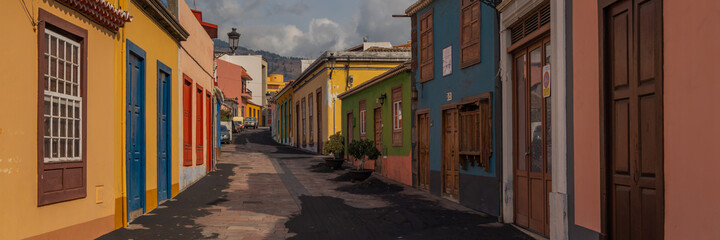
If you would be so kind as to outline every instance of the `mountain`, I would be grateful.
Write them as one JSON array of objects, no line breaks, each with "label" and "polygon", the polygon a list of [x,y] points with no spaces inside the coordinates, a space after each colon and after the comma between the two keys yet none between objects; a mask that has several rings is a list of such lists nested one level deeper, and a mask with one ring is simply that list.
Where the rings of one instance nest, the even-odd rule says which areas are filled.
[{"label": "mountain", "polygon": [[[277,54],[261,50],[254,50],[239,46],[235,53],[238,55],[262,55],[264,60],[268,63],[268,74],[283,74],[286,82],[297,78],[301,73],[301,62],[302,58],[281,56]],[[223,40],[217,39],[213,39],[215,46],[215,53],[230,53],[229,44]]]}]

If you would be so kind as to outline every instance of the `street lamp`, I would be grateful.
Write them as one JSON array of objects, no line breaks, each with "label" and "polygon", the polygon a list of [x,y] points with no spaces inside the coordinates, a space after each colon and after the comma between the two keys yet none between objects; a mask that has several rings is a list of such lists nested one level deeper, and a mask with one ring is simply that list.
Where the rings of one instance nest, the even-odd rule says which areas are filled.
[{"label": "street lamp", "polygon": [[233,55],[235,55],[235,52],[238,47],[238,41],[241,35],[241,34],[237,32],[237,28],[232,28],[232,31],[228,33],[229,42],[229,46],[231,50]]}]

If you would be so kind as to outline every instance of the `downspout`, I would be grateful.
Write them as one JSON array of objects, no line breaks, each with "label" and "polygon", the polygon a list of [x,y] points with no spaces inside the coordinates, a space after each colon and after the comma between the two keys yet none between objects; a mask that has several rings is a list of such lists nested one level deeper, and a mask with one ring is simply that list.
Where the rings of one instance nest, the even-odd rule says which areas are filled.
[{"label": "downspout", "polygon": [[501,130],[496,132],[495,136],[496,140],[496,158],[496,170],[498,174],[498,196],[500,201],[498,206],[499,212],[498,222],[503,222],[503,209],[502,205],[503,199],[503,172],[502,168],[503,152],[503,138],[502,131],[503,127],[502,114],[502,79],[499,58],[500,60],[500,35],[499,30],[500,15],[496,8],[493,7],[495,15],[494,33],[495,41],[494,43],[495,47],[495,63],[496,67],[495,82],[495,99],[494,103],[496,111],[495,120],[496,128]]}]

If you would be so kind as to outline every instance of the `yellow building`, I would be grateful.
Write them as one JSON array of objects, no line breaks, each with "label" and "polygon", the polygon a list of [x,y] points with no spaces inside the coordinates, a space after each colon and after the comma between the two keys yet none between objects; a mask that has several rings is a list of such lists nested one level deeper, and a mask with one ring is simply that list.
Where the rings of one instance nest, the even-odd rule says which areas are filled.
[{"label": "yellow building", "polygon": [[[179,193],[179,173],[180,159],[182,155],[180,129],[183,123],[179,109],[179,91],[183,85],[179,67],[179,42],[186,40],[189,34],[180,24],[177,18],[177,0],[168,0],[166,5],[158,0],[119,0],[120,7],[134,14],[134,21],[127,23],[121,34],[121,41],[117,46],[121,53],[116,60],[121,70],[115,86],[116,90],[116,111],[119,116],[113,119],[116,134],[120,134],[123,138],[116,146],[114,184],[113,188],[115,195],[115,227],[121,227],[141,215],[155,208],[161,202]],[[192,95],[199,95],[192,86]],[[205,96],[202,91],[199,96]]]},{"label": "yellow building", "polygon": [[291,135],[296,139],[295,146],[311,151],[322,152],[322,145],[330,135],[341,130],[342,119],[341,102],[336,96],[351,88],[393,68],[411,58],[410,48],[390,46],[390,43],[375,43],[367,42],[362,45],[343,51],[334,51],[326,52],[317,59],[301,74],[299,78],[290,84],[293,89],[293,103],[292,110],[294,130]]},{"label": "yellow building", "polygon": [[262,108],[261,106],[251,101],[247,101],[246,110],[246,114],[245,118],[250,117],[255,117],[257,120],[259,126],[262,122],[262,113],[261,115]]},{"label": "yellow building", "polygon": [[286,85],[270,99],[271,103],[274,108],[272,112],[274,119],[272,125],[272,129],[274,138],[277,142],[282,144],[293,145],[291,136],[292,128],[292,116],[291,112],[293,91],[291,85]]},{"label": "yellow building", "polygon": [[281,74],[270,74],[267,79],[267,92],[274,93],[280,91],[286,84],[284,81],[284,76]]},{"label": "yellow building", "polygon": [[[121,124],[118,120],[123,115],[119,108],[120,102],[110,96],[118,94],[115,81],[120,70],[117,61],[124,55],[119,51],[123,25],[141,13],[136,9],[119,8],[116,1],[111,1],[112,5],[98,4],[94,1],[85,0],[59,1],[6,1],[0,9],[0,18],[6,37],[0,38],[0,44],[4,46],[0,60],[0,70],[3,74],[0,91],[0,111],[4,112],[0,117],[0,201],[0,239],[92,239],[114,229],[116,208],[114,188],[116,182],[113,175],[118,169],[112,164],[118,160],[122,133],[112,127]],[[98,14],[101,10],[111,15]],[[96,6],[100,11],[91,11]]]}]

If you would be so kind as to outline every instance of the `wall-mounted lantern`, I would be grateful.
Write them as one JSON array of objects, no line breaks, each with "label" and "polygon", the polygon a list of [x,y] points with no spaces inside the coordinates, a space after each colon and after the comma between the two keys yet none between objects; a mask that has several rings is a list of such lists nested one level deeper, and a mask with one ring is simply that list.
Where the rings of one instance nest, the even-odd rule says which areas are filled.
[{"label": "wall-mounted lantern", "polygon": [[386,98],[387,98],[387,94],[383,93],[384,94],[381,94],[379,98],[377,100],[378,103],[382,105],[383,105]]}]

